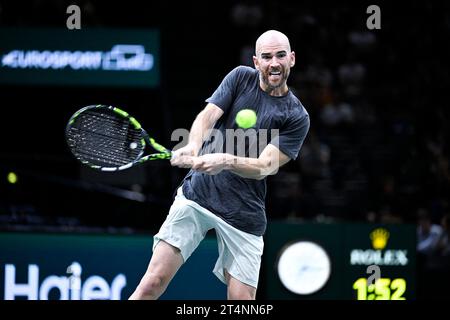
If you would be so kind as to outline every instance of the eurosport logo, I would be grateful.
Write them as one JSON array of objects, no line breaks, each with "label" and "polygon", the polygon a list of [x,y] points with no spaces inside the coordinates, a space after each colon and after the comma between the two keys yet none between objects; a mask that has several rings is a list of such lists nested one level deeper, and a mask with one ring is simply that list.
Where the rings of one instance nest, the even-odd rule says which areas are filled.
[{"label": "eurosport logo", "polygon": [[42,51],[36,50],[12,50],[2,56],[1,63],[1,68],[20,69],[53,69],[55,70],[68,68],[74,70],[93,70],[116,71],[148,71],[152,69],[154,65],[154,55],[145,52],[145,47],[141,45],[118,44],[113,46],[111,50],[106,52],[98,51],[54,51],[46,50]]}]

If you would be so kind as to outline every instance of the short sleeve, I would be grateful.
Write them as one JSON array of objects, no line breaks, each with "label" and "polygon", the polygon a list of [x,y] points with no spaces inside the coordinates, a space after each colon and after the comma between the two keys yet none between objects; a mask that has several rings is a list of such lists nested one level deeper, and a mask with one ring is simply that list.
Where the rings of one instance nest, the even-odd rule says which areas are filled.
[{"label": "short sleeve", "polygon": [[303,144],[310,127],[310,119],[308,114],[305,112],[302,114],[297,113],[297,116],[292,116],[288,118],[284,126],[280,130],[278,137],[272,137],[271,144],[275,145],[279,150],[285,154],[290,158],[294,160],[298,157],[299,152]]},{"label": "short sleeve", "polygon": [[212,96],[205,100],[206,102],[215,104],[225,112],[230,108],[237,94],[237,89],[241,80],[243,71],[244,71],[242,66],[240,66],[235,68],[226,75],[219,86],[212,95]]}]

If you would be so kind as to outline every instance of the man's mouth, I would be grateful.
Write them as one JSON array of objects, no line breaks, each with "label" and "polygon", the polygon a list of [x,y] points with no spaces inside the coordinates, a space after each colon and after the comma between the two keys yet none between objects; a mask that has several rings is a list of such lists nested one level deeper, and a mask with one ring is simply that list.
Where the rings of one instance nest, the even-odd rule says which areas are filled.
[{"label": "man's mouth", "polygon": [[281,80],[281,71],[279,70],[275,71],[269,71],[268,76],[268,80],[270,81],[277,82]]}]

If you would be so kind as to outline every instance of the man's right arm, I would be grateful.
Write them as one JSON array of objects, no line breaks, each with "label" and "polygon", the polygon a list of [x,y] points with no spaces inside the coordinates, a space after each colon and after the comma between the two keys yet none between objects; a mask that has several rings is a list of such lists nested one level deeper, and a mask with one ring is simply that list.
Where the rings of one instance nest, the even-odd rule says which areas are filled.
[{"label": "man's right arm", "polygon": [[189,136],[189,140],[188,144],[192,144],[194,151],[192,155],[197,156],[200,149],[202,145],[204,140],[207,138],[208,130],[212,129],[217,120],[224,114],[223,110],[214,104],[208,103],[204,109],[198,114],[192,125]]},{"label": "man's right arm", "polygon": [[173,156],[171,162],[172,165],[182,167],[183,157],[181,156],[197,156],[204,141],[207,137],[209,129],[212,129],[217,120],[223,115],[224,111],[216,105],[209,102],[204,109],[197,115],[192,125],[189,135],[189,140],[188,144],[184,147],[177,150],[173,152]]}]

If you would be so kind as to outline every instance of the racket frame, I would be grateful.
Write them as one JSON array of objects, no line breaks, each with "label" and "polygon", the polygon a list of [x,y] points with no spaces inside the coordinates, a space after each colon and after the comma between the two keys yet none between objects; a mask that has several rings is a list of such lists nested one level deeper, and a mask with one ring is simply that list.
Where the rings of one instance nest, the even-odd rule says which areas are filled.
[{"label": "racket frame", "polygon": [[[68,133],[72,125],[81,114],[89,110],[98,109],[107,109],[128,120],[133,127],[137,130],[141,130],[142,136],[140,142],[142,145],[142,150],[135,160],[124,165],[111,167],[106,167],[92,164],[88,161],[82,159],[74,153],[70,147],[72,154],[82,163],[93,169],[108,172],[119,171],[124,170],[151,160],[159,160],[170,159],[172,154],[171,151],[158,143],[144,130],[139,122],[125,111],[119,108],[111,106],[98,104],[100,105],[92,105],[84,107],[73,114],[69,120],[66,127],[66,143],[67,139]],[[159,152],[143,156],[145,148],[148,145]]]}]

